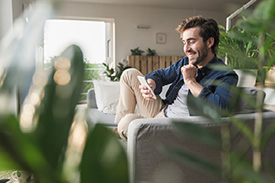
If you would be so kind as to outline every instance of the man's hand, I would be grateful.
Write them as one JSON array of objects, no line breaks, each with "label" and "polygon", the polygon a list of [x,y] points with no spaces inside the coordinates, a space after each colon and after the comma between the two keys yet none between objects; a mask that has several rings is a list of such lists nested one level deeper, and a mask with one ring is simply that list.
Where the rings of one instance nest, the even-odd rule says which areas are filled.
[{"label": "man's hand", "polygon": [[183,76],[184,81],[186,84],[193,81],[193,82],[196,81],[197,67],[192,64],[188,64],[190,65],[186,65],[181,68],[181,72]]},{"label": "man's hand", "polygon": [[[145,86],[143,85],[139,85],[140,92],[141,92],[143,97],[147,100],[155,100],[153,97],[153,95],[149,89]],[[156,89],[156,84],[154,80],[150,79],[147,79],[147,82],[154,92],[155,87]]]},{"label": "man's hand", "polygon": [[185,83],[188,87],[194,97],[198,97],[203,88],[203,86],[199,84],[196,80],[197,71],[197,67],[191,64],[190,65],[186,65],[181,68],[181,72],[183,76],[183,79]]}]

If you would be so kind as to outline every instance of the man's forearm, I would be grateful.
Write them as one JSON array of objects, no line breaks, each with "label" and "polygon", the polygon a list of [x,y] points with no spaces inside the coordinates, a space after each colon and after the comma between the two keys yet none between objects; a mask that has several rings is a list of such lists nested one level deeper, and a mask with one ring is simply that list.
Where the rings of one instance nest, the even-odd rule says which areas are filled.
[{"label": "man's forearm", "polygon": [[184,83],[188,86],[188,87],[194,97],[198,97],[201,92],[203,88],[203,86],[198,83],[198,82],[194,80],[191,80]]}]

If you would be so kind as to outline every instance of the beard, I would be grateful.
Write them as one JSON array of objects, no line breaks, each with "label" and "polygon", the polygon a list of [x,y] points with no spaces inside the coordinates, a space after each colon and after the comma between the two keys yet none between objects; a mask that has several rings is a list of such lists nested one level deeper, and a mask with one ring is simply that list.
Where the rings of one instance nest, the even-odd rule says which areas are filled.
[{"label": "beard", "polygon": [[198,56],[196,57],[191,58],[191,60],[188,56],[189,62],[192,62],[192,64],[197,65],[198,65],[203,62],[208,55],[208,51],[206,43],[205,43],[201,49],[200,49],[196,52],[192,50],[190,50],[187,52],[193,53],[197,53]]}]

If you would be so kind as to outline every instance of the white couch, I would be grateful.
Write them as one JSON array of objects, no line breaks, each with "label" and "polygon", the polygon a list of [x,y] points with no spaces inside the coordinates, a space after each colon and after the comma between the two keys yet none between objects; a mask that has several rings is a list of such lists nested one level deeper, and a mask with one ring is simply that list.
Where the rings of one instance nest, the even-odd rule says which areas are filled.
[{"label": "white couch", "polygon": [[[181,123],[186,123],[186,121],[210,128],[219,135],[221,129],[221,125],[198,116],[197,116],[187,118],[177,119],[166,118],[158,119],[151,118],[134,120],[130,125],[128,131],[127,151],[129,160],[129,166],[131,183],[165,183],[169,182],[174,183],[181,183],[185,182],[190,183],[216,183],[220,182],[220,179],[206,172],[200,171],[196,171],[186,162],[181,162],[174,157],[170,157],[160,149],[168,146],[186,149],[192,153],[201,155],[218,166],[221,166],[221,149],[212,149],[204,145],[200,145],[189,139],[181,136],[175,132],[174,122]],[[114,114],[105,114],[97,110],[95,99],[95,92],[91,89],[88,93],[88,118],[95,123],[103,123],[109,126],[115,126],[114,121]],[[275,161],[274,155],[275,153],[275,138],[272,138],[264,152],[264,159],[270,159],[274,167]],[[239,114],[235,116],[247,124],[252,128],[257,113],[251,113],[247,114]],[[263,116],[264,120],[264,127],[275,122],[275,112],[264,112]],[[245,139],[241,132],[236,133],[232,142],[232,146],[237,147],[239,142]],[[229,118],[224,118],[224,121],[231,125]],[[251,158],[251,150],[244,155]]]}]

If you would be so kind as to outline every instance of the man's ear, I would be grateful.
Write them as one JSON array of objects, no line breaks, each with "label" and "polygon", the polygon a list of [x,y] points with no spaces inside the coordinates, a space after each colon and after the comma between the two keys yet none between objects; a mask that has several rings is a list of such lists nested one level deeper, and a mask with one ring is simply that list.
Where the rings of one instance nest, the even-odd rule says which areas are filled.
[{"label": "man's ear", "polygon": [[214,45],[214,41],[215,41],[213,37],[211,37],[207,40],[207,44],[208,48],[210,48]]}]

